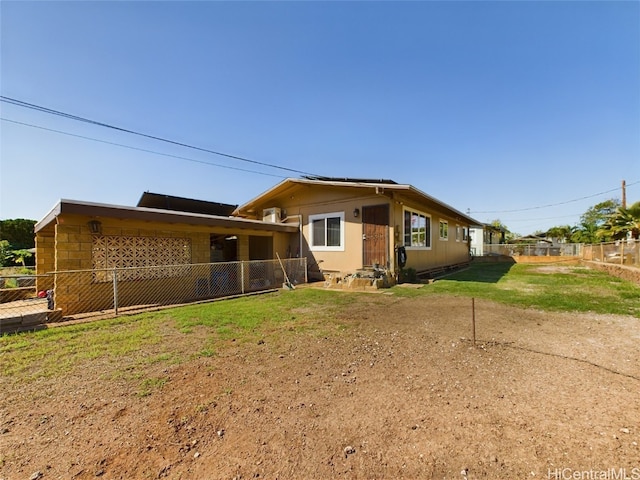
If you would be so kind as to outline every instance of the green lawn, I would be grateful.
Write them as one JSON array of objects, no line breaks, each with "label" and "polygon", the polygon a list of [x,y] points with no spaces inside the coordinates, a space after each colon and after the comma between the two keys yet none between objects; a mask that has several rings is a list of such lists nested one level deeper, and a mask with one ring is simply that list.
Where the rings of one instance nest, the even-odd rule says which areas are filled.
[{"label": "green lawn", "polygon": [[577,266],[563,266],[555,271],[553,266],[499,263],[476,263],[467,269],[415,290],[396,288],[396,294],[407,296],[441,294],[448,294],[481,298],[526,308],[530,307],[552,311],[571,311],[605,313],[630,315],[640,318],[640,286],[617,278],[602,272]]},{"label": "green lawn", "polygon": [[[150,368],[157,364],[177,364],[196,357],[216,356],[221,345],[230,342],[259,342],[267,337],[272,348],[285,344],[289,336],[302,332],[319,335],[344,330],[338,314],[346,305],[357,301],[364,295],[372,301],[370,294],[303,288],[294,290],[195,305],[83,324],[63,326],[34,332],[0,336],[0,372],[2,381],[29,381],[45,377],[54,377],[96,362],[103,364],[122,378],[139,382],[141,395],[146,395],[154,388],[161,388],[162,378],[149,377]],[[397,286],[387,291],[396,297],[411,296],[452,295],[481,298],[525,308],[531,307],[551,311],[591,311],[599,313],[625,314],[640,318],[640,286],[624,281],[601,272],[578,267],[564,267],[558,271],[536,265],[474,264],[468,269],[416,289]]]},{"label": "green lawn", "polygon": [[106,365],[117,366],[117,375],[127,379],[141,378],[142,391],[146,393],[151,381],[139,374],[149,366],[161,362],[166,364],[180,363],[195,357],[208,357],[216,355],[218,346],[224,342],[237,342],[258,341],[262,338],[271,337],[270,345],[276,344],[288,335],[303,331],[320,334],[329,329],[342,328],[339,323],[332,322],[335,313],[342,305],[353,300],[357,295],[313,289],[300,289],[188,306],[94,322],[64,326],[37,331],[0,336],[0,380],[14,378],[24,381],[57,376],[89,362],[101,362]]}]

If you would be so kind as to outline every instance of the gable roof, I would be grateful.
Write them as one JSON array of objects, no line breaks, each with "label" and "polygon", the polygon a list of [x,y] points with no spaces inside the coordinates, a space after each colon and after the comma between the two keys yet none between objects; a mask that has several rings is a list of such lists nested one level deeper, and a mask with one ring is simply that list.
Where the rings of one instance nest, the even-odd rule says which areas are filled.
[{"label": "gable roof", "polygon": [[269,198],[282,194],[288,190],[297,187],[306,185],[325,186],[348,188],[354,188],[366,190],[372,190],[376,193],[383,193],[387,191],[398,192],[420,203],[431,203],[444,210],[474,226],[482,226],[482,223],[464,213],[408,184],[399,184],[393,181],[379,180],[339,179],[327,177],[309,177],[307,178],[288,178],[256,197],[235,209],[233,214],[240,216],[255,212],[255,208]]}]

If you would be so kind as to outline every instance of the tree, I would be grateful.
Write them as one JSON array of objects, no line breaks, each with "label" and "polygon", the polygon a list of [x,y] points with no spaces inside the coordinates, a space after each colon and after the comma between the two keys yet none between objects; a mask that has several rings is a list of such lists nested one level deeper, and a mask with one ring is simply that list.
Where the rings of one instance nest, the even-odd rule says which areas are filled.
[{"label": "tree", "polygon": [[576,230],[576,227],[572,227],[568,225],[560,226],[553,227],[548,230],[545,235],[548,237],[553,238],[567,242],[571,241],[572,237]]},{"label": "tree", "polygon": [[25,260],[32,257],[34,255],[33,254],[30,250],[26,249],[19,249],[17,250],[12,250],[10,253],[13,259],[14,263],[20,263],[23,267],[27,267],[26,266]]},{"label": "tree", "polygon": [[619,207],[615,212],[610,215],[608,219],[600,228],[597,232],[597,235],[603,238],[611,238],[615,240],[624,239],[630,232],[633,239],[640,239],[640,200],[627,208]]},{"label": "tree", "polygon": [[29,249],[35,247],[35,240],[34,227],[36,223],[36,220],[20,219],[9,219],[0,221],[0,240],[7,240],[13,249]]},{"label": "tree", "polygon": [[619,200],[615,199],[610,199],[599,203],[588,209],[580,218],[580,223],[570,237],[572,242],[577,243],[596,243],[600,241],[605,241],[612,238],[609,236],[599,236],[598,232],[611,216],[620,206]]},{"label": "tree", "polygon": [[502,223],[500,219],[495,219],[489,223],[495,230],[499,230],[501,232],[500,239],[498,243],[509,243],[513,238],[517,238],[519,235],[510,231],[507,226]]},{"label": "tree", "polygon": [[0,267],[7,266],[11,259],[11,248],[9,242],[6,240],[0,240]]},{"label": "tree", "polygon": [[589,244],[598,242],[597,227],[593,224],[588,224],[584,222],[577,226],[574,232],[571,236],[571,243],[584,243]]}]

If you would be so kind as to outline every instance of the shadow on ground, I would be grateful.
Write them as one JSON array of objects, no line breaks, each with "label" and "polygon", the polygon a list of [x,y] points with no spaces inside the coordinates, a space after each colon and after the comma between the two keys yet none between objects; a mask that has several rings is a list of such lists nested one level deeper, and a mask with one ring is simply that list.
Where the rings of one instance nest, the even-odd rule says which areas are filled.
[{"label": "shadow on ground", "polygon": [[511,261],[487,262],[479,262],[476,260],[472,261],[470,268],[458,272],[446,277],[447,280],[467,282],[497,283],[500,279],[506,275],[515,263],[511,258]]}]

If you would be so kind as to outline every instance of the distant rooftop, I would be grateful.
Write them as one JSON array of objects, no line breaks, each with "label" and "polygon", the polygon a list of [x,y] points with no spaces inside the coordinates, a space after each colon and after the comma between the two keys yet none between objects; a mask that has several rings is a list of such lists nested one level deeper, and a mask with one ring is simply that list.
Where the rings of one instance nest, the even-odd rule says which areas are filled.
[{"label": "distant rooftop", "polygon": [[206,201],[148,192],[144,192],[141,197],[137,205],[139,207],[143,207],[168,210],[182,212],[221,216],[230,216],[237,206],[223,203]]}]

